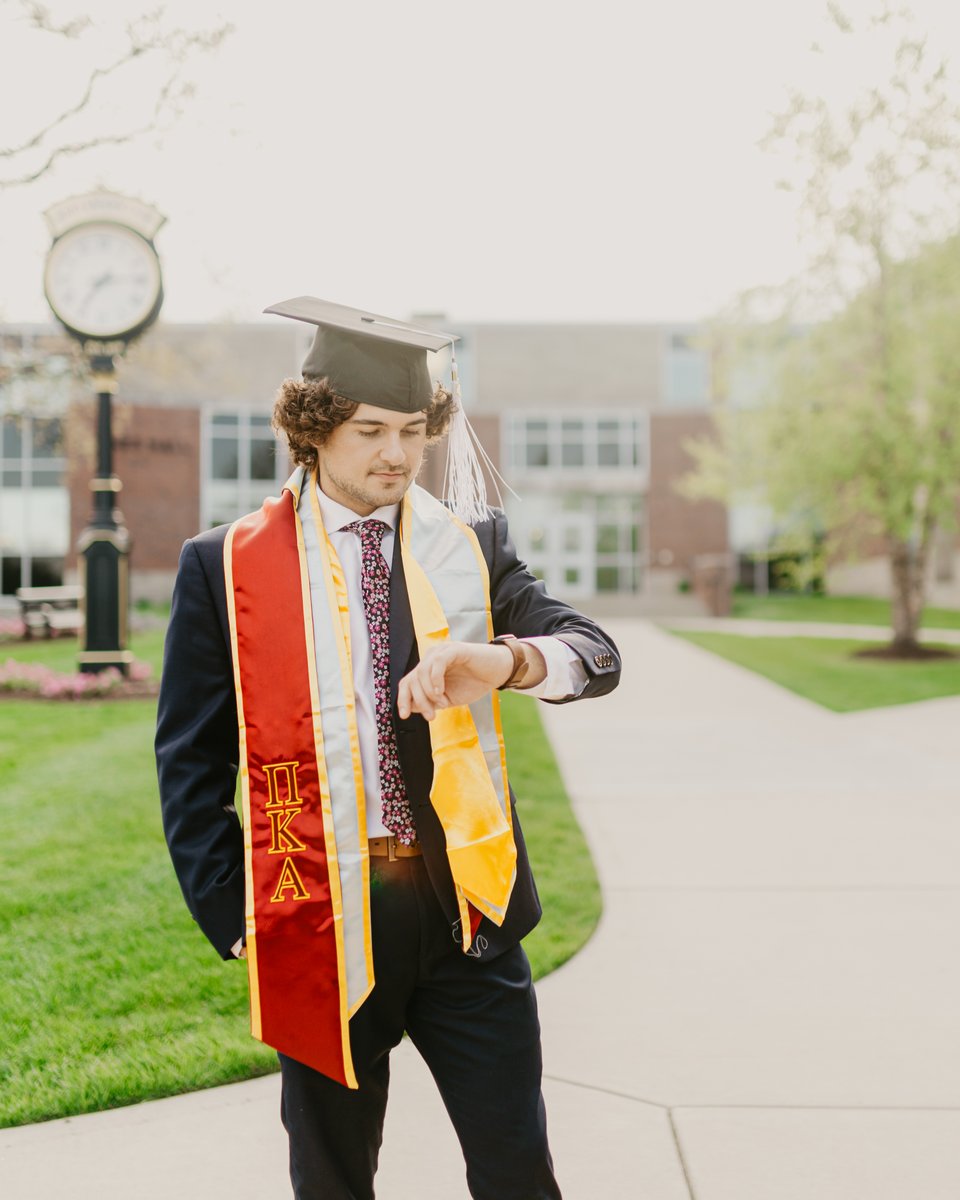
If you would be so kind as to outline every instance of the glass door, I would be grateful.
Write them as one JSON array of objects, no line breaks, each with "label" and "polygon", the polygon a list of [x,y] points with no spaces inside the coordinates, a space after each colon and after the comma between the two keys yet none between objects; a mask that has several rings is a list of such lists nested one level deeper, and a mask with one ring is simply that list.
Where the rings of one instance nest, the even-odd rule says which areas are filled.
[{"label": "glass door", "polygon": [[550,540],[555,552],[547,560],[545,578],[548,589],[563,597],[574,599],[587,597],[593,594],[595,569],[595,528],[592,514],[566,511],[554,514],[551,521],[553,535]]}]

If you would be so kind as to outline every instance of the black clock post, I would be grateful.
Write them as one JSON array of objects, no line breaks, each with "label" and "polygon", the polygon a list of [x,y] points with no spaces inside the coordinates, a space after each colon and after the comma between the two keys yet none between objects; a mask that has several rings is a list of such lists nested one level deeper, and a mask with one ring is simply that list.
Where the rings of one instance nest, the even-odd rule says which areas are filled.
[{"label": "black clock post", "polygon": [[93,495],[93,509],[90,522],[80,535],[77,546],[85,598],[84,644],[78,655],[80,671],[99,672],[111,666],[128,675],[132,656],[128,647],[128,612],[130,536],[115,502],[122,485],[113,472],[112,435],[112,398],[116,391],[116,357],[102,346],[89,355],[91,375],[97,394],[97,452],[96,473],[90,484]]},{"label": "black clock post", "polygon": [[149,204],[114,193],[101,190],[59,202],[45,213],[53,239],[44,268],[44,290],[51,309],[66,331],[84,348],[97,398],[97,470],[91,482],[94,509],[89,523],[80,536],[77,549],[84,594],[84,628],[78,660],[81,672],[99,672],[111,666],[128,675],[133,656],[128,648],[129,535],[115,501],[122,485],[113,470],[111,410],[116,387],[116,362],[130,344],[148,330],[158,316],[164,299],[160,264],[153,239],[166,218]]}]

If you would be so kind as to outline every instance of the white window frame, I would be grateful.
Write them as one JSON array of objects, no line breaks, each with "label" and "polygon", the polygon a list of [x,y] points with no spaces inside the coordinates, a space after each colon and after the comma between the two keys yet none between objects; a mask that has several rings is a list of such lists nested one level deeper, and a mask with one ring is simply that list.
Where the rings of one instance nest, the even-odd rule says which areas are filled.
[{"label": "white window frame", "polygon": [[[201,411],[200,450],[200,509],[201,529],[210,528],[215,519],[225,514],[215,511],[214,490],[219,484],[233,487],[236,497],[235,512],[231,520],[253,510],[268,496],[278,494],[289,473],[289,461],[284,442],[276,437],[275,471],[272,480],[252,479],[250,475],[251,418],[266,418],[270,415],[261,408],[248,405],[223,403],[204,407]],[[214,417],[237,417],[238,475],[236,480],[214,480],[212,473],[213,461]]]},{"label": "white window frame", "polygon": [[[508,464],[513,478],[560,476],[566,481],[582,483],[585,477],[618,477],[645,485],[649,475],[650,421],[647,411],[603,410],[587,413],[526,410],[508,415],[503,422],[502,445],[502,461]],[[575,465],[563,465],[564,432],[563,423],[572,421],[583,422],[584,463]],[[599,463],[600,425],[608,422],[616,423],[619,429],[620,463],[616,465]],[[527,463],[527,448],[530,443],[528,424],[534,421],[546,422],[547,464],[533,465]]]}]

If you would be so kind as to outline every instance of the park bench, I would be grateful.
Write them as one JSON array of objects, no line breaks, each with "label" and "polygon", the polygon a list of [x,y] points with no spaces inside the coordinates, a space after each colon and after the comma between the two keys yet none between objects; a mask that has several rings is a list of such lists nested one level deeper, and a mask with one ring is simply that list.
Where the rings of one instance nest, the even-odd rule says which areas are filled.
[{"label": "park bench", "polygon": [[84,619],[81,604],[84,597],[84,589],[76,584],[54,587],[21,587],[15,592],[20,607],[26,638],[32,638],[35,631],[42,630],[48,639],[56,632],[68,631],[75,632],[82,627]]}]

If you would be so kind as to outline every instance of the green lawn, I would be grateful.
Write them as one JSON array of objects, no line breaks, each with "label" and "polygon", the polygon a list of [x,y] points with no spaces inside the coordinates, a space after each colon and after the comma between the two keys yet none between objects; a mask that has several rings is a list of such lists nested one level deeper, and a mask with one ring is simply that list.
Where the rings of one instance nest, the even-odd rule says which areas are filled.
[{"label": "green lawn", "polygon": [[[762,596],[738,592],[733,595],[732,617],[752,619],[862,624],[889,626],[891,621],[889,601],[867,597],[825,596],[794,594],[773,594]],[[931,608],[925,610],[922,624],[929,628],[952,629],[960,628],[960,610]]]},{"label": "green lawn", "polygon": [[504,692],[501,699],[508,756],[508,772],[517,797],[518,811],[544,911],[543,920],[524,942],[536,978],[556,968],[573,955],[590,936],[601,914],[601,897],[595,870],[581,831],[572,812],[552,751],[544,735],[536,699]]},{"label": "green lawn", "polygon": [[[0,833],[3,839],[4,884],[0,896],[0,1026],[5,1041],[0,1061],[0,1126],[90,1111],[231,1081],[275,1070],[275,1055],[248,1035],[245,969],[240,963],[223,964],[194,925],[184,905],[169,862],[161,831],[152,753],[154,701],[21,702],[0,699]],[[570,956],[592,932],[600,910],[599,890],[586,847],[572,816],[532,700],[507,695],[504,706],[514,782],[547,916],[526,944],[538,976]],[[0,660],[15,653],[69,671],[76,646],[57,641],[22,647],[0,646]],[[133,641],[136,655],[157,662],[161,635],[151,633]]]},{"label": "green lawn", "polygon": [[752,670],[795,692],[837,712],[854,711],[960,694],[960,658],[915,662],[856,658],[853,653],[867,644],[846,639],[751,637],[720,633],[672,631],[678,636]]}]

